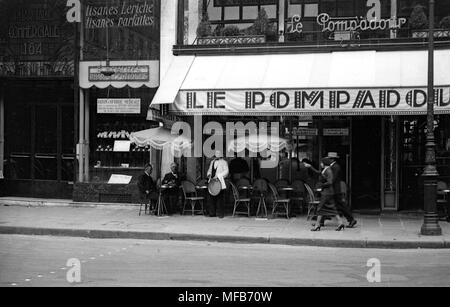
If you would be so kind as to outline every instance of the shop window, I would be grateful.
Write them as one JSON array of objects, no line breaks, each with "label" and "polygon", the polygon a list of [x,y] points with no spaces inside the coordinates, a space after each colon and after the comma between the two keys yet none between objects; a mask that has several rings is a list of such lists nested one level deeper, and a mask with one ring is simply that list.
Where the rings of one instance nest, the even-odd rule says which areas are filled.
[{"label": "shop window", "polygon": [[54,106],[36,106],[36,114],[35,118],[36,122],[36,131],[35,129],[36,137],[36,152],[39,153],[53,154],[57,152],[57,108]]}]

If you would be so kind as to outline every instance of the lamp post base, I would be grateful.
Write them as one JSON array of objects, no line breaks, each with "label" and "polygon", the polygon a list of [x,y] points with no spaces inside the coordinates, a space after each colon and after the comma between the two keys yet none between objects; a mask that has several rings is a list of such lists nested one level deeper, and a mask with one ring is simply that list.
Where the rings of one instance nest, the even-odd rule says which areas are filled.
[{"label": "lamp post base", "polygon": [[442,235],[442,230],[438,222],[438,215],[435,213],[426,213],[424,216],[424,223],[422,226],[421,230],[421,234],[425,236],[438,236]]}]

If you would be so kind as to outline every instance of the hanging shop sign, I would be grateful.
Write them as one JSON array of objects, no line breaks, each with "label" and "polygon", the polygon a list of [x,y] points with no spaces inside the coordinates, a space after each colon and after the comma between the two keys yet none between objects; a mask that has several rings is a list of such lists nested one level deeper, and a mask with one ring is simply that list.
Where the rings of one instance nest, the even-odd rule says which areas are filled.
[{"label": "hanging shop sign", "polygon": [[141,114],[141,99],[97,99],[97,113],[100,114]]},{"label": "hanging shop sign", "polygon": [[292,135],[295,136],[318,136],[318,129],[314,128],[300,128],[294,127],[292,131]]},{"label": "hanging shop sign", "polygon": [[[337,89],[297,90],[282,90],[278,91],[262,90],[248,90],[188,91],[180,91],[172,108],[173,112],[182,114],[227,115],[260,114],[284,115],[338,115],[343,114],[347,115],[382,114],[425,114],[427,110],[427,88],[401,88],[399,89],[353,89],[349,90]],[[436,87],[435,92],[435,113],[450,113],[450,87]]]},{"label": "hanging shop sign", "polygon": [[323,131],[323,136],[349,136],[349,128],[324,128]]},{"label": "hanging shop sign", "polygon": [[[147,65],[131,65],[127,66],[124,65],[120,66],[90,66],[88,76],[89,81],[93,82],[104,81],[116,82],[131,81],[140,81],[145,82],[149,81],[150,77],[150,67]],[[110,71],[106,74],[104,73],[105,69]]]},{"label": "hanging shop sign", "polygon": [[132,88],[139,88],[143,86],[151,88],[155,88],[159,86],[159,61],[112,61],[107,65],[105,61],[90,61],[86,62],[80,62],[80,87],[86,89],[93,87],[101,88],[103,89],[108,87],[121,88],[128,86]]}]

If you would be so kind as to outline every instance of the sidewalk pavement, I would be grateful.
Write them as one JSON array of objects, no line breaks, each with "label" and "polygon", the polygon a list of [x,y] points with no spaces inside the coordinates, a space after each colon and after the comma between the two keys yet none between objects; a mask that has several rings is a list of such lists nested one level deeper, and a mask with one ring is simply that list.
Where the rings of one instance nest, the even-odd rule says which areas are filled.
[{"label": "sidewalk pavement", "polygon": [[377,216],[369,215],[355,215],[358,221],[357,227],[340,232],[335,231],[336,221],[327,221],[327,226],[319,232],[310,232],[312,221],[306,221],[305,216],[290,219],[278,218],[265,220],[243,217],[226,217],[222,219],[199,216],[181,216],[159,217],[146,215],[138,216],[139,206],[127,204],[109,204],[75,203],[70,200],[54,200],[11,198],[0,198],[0,234],[45,235],[97,238],[106,238],[162,240],[189,240],[240,243],[251,243],[360,248],[392,248],[396,249],[417,248],[450,248],[450,223],[440,222],[443,232],[442,236],[434,237],[420,236],[420,230],[423,219],[420,215],[394,214]]}]

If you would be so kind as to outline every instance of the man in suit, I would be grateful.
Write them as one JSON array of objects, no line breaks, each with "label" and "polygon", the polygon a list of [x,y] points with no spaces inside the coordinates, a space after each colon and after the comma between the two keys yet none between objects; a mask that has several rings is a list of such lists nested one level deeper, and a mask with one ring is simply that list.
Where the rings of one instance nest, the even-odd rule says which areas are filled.
[{"label": "man in suit", "polygon": [[220,218],[224,218],[224,212],[225,192],[227,188],[226,185],[225,178],[228,176],[229,172],[228,164],[226,160],[224,160],[221,151],[215,151],[215,158],[210,164],[207,174],[210,182],[213,179],[219,179],[221,186],[221,192],[216,196],[211,196],[211,201],[210,216],[215,218],[216,214]]},{"label": "man in suit", "polygon": [[146,164],[144,169],[144,173],[139,176],[137,185],[140,193],[140,197],[142,201],[149,203],[154,202],[152,203],[156,203],[158,196],[156,192],[156,187],[151,175],[153,169],[152,165],[148,163],[149,164]]},{"label": "man in suit", "polygon": [[333,173],[333,178],[334,198],[338,212],[343,215],[349,223],[347,228],[354,228],[357,223],[352,214],[350,209],[347,207],[346,202],[344,195],[347,191],[342,191],[341,181],[343,183],[341,166],[339,165],[337,161],[339,158],[338,154],[335,152],[328,153],[328,157],[333,161],[330,166]]},{"label": "man in suit", "polygon": [[179,197],[179,188],[181,184],[180,176],[178,172],[178,166],[175,162],[170,165],[171,171],[164,176],[162,183],[164,185],[169,185],[172,187],[164,191],[164,195],[166,206],[167,204],[168,213],[171,214],[175,213]]}]

